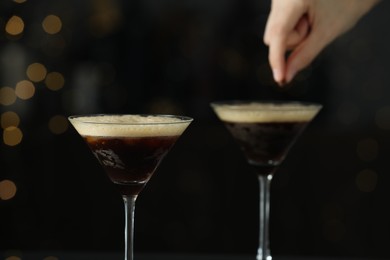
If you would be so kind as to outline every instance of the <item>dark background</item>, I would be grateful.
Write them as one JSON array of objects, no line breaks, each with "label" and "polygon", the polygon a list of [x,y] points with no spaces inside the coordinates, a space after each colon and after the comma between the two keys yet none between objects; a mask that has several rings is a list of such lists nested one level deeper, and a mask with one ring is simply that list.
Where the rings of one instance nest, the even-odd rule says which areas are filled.
[{"label": "dark background", "polygon": [[[69,115],[87,113],[175,113],[193,117],[194,121],[179,140],[137,200],[135,240],[135,252],[238,254],[255,254],[258,240],[258,193],[257,180],[230,136],[211,110],[209,102],[222,99],[275,99],[320,102],[324,108],[296,144],[274,178],[271,193],[271,248],[274,255],[312,255],[390,257],[389,160],[390,149],[389,28],[390,3],[384,1],[368,15],[353,29],[326,48],[311,66],[297,76],[293,83],[282,89],[273,82],[262,37],[269,10],[269,1],[255,0],[147,0],[27,1],[20,3],[4,0],[0,4],[0,108],[2,118],[2,139],[0,145],[0,252],[17,252],[43,250],[76,251],[122,251],[124,214],[121,198],[79,136],[66,120]],[[45,80],[32,80],[26,72],[31,63],[41,63],[49,72],[59,72],[66,80],[59,90],[51,90]],[[31,80],[36,90],[31,99],[13,98],[4,88],[15,90],[20,80]],[[50,13],[61,19],[61,30],[53,34],[46,33],[41,23]],[[13,36],[5,29],[8,22],[14,14],[24,21],[23,31]],[[20,142],[8,145],[7,134],[17,127],[23,137]],[[18,115],[19,123],[6,123],[5,113],[11,111]]]}]

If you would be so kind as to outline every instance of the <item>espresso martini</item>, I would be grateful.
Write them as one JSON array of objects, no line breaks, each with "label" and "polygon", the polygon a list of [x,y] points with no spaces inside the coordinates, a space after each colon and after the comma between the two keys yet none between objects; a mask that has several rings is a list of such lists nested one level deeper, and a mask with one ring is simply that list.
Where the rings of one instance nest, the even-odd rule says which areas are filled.
[{"label": "espresso martini", "polygon": [[247,162],[255,168],[257,174],[259,185],[259,245],[257,253],[257,260],[272,260],[269,242],[269,233],[270,191],[270,185],[275,171],[279,165],[283,162],[291,147],[306,127],[318,113],[322,106],[318,104],[312,104],[288,101],[288,102],[236,101],[222,101],[211,103],[212,108],[221,121],[223,122],[245,155]]},{"label": "espresso martini", "polygon": [[160,163],[193,119],[188,117],[171,115],[116,115],[102,114],[100,115],[82,115],[69,117],[69,120],[77,131],[83,138],[104,169],[108,176],[118,189],[122,196],[125,208],[125,260],[133,260],[134,212],[137,197],[158,167]]},{"label": "espresso martini", "polygon": [[308,124],[315,116],[319,109],[317,105],[307,105],[300,103],[260,103],[253,102],[244,104],[234,103],[214,106],[214,110],[218,116],[223,122],[243,152],[249,164],[256,167],[259,174],[267,174],[273,171],[284,159],[292,145]]},{"label": "espresso martini", "polygon": [[70,119],[75,128],[84,139],[93,153],[100,163],[111,180],[119,189],[121,195],[135,195],[139,193],[151,177],[162,160],[188,125],[188,123],[181,122],[181,119],[175,119],[174,117],[158,116],[122,115],[99,115],[86,117]]}]

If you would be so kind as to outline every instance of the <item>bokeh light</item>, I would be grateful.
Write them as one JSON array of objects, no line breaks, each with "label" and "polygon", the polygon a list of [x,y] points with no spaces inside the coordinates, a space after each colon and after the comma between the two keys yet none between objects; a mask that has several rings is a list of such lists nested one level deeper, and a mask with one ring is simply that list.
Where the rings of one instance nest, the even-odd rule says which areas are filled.
[{"label": "bokeh light", "polygon": [[29,99],[33,97],[35,93],[35,88],[34,84],[30,81],[26,80],[22,80],[16,84],[15,91],[16,96],[20,98],[21,99],[25,100]]},{"label": "bokeh light", "polygon": [[0,200],[9,200],[13,198],[16,194],[17,190],[17,188],[14,182],[10,180],[2,180],[4,181],[0,181]]},{"label": "bokeh light", "polygon": [[62,115],[55,115],[57,116],[53,116],[49,121],[48,126],[50,131],[55,134],[61,134],[65,132],[68,128],[69,127],[69,123],[66,117]]},{"label": "bokeh light", "polygon": [[46,68],[43,64],[39,63],[33,63],[28,66],[26,73],[29,79],[34,82],[39,82],[45,79],[47,73],[47,69]]},{"label": "bokeh light", "polygon": [[57,72],[51,72],[47,74],[45,81],[46,86],[51,90],[55,91],[59,90],[64,87],[65,81],[64,77],[61,73]]},{"label": "bokeh light", "polygon": [[13,15],[9,20],[8,20],[5,27],[5,31],[10,35],[15,36],[21,34],[24,30],[24,23],[22,19],[18,16]]},{"label": "bokeh light", "polygon": [[0,104],[6,106],[13,105],[16,100],[17,97],[16,96],[14,89],[10,87],[5,86],[5,87],[0,88]]},{"label": "bokeh light", "polygon": [[378,178],[378,174],[374,171],[370,169],[366,169],[364,170],[363,170],[357,174],[355,182],[356,182],[356,185],[359,191],[366,192],[371,192],[375,190],[377,184]]},{"label": "bokeh light", "polygon": [[5,129],[11,126],[17,127],[18,126],[20,122],[20,118],[19,118],[18,114],[12,111],[8,111],[3,113],[2,112],[0,120],[1,122],[1,126],[4,130]]},{"label": "bokeh light", "polygon": [[95,0],[94,2],[92,14],[90,15],[88,23],[90,31],[94,36],[98,37],[102,37],[110,33],[120,26],[123,20],[123,16],[119,6],[116,1],[108,0]]},{"label": "bokeh light", "polygon": [[22,258],[18,256],[9,256],[4,259],[6,260],[21,260]]},{"label": "bokeh light", "polygon": [[45,17],[42,23],[43,30],[47,33],[50,34],[55,34],[60,32],[62,27],[62,22],[60,18],[58,16],[54,15],[49,15]]},{"label": "bokeh light", "polygon": [[19,144],[22,141],[23,135],[22,131],[17,127],[13,126],[11,126],[4,129],[3,136],[3,143],[9,146],[15,146]]},{"label": "bokeh light", "polygon": [[44,260],[59,260],[59,258],[55,256],[47,256],[42,259]]}]

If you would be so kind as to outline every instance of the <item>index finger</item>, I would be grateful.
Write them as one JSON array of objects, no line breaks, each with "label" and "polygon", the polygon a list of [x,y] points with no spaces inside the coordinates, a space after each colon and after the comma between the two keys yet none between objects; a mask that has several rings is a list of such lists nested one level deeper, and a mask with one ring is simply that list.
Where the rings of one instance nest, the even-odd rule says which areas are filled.
[{"label": "index finger", "polygon": [[285,79],[285,69],[286,63],[285,54],[287,50],[287,44],[288,36],[292,33],[299,22],[302,16],[306,13],[307,9],[301,2],[291,0],[287,1],[283,0],[274,0],[272,3],[270,15],[268,19],[264,35],[264,41],[269,47],[269,54],[268,58],[273,72],[274,79],[280,85],[282,85]]}]

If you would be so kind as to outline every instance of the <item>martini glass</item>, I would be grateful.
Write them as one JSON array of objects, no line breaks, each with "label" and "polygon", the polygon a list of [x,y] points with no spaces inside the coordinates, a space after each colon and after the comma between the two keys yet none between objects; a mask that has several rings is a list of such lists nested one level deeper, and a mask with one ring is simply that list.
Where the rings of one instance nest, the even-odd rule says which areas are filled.
[{"label": "martini glass", "polygon": [[163,159],[193,119],[188,117],[169,115],[118,115],[100,114],[98,115],[80,115],[70,116],[69,120],[77,131],[82,137],[102,166],[110,179],[115,185],[123,198],[125,213],[125,260],[133,260],[134,220],[134,216],[135,204],[137,197],[149,180]]},{"label": "martini glass", "polygon": [[321,105],[312,103],[304,103],[291,101],[287,102],[253,101],[217,101],[211,103],[211,106],[218,117],[225,125],[243,152],[247,161],[254,169],[257,174],[259,185],[259,244],[257,254],[257,260],[272,260],[269,239],[270,186],[273,176],[278,167],[284,160],[289,150],[308,124],[316,115],[322,107]]}]

